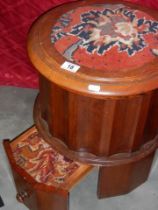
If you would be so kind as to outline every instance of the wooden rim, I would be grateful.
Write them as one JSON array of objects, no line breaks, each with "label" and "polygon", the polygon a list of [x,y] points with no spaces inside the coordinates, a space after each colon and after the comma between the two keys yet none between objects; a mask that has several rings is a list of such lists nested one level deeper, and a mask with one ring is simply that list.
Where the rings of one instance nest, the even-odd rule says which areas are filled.
[{"label": "wooden rim", "polygon": [[[106,74],[101,76],[93,73],[85,73],[91,69],[87,70],[86,67],[81,67],[80,71],[74,74],[70,72],[64,71],[61,68],[61,64],[65,63],[65,58],[58,53],[50,43],[50,34],[53,23],[55,23],[56,20],[61,14],[66,12],[73,8],[86,5],[90,5],[96,2],[96,0],[91,1],[80,1],[73,3],[71,3],[57,7],[40,17],[32,27],[28,37],[28,53],[31,61],[36,68],[44,77],[67,90],[74,92],[81,93],[85,95],[101,98],[108,96],[124,96],[137,94],[152,90],[158,87],[157,58],[140,68],[133,69],[133,73],[112,74],[107,72]],[[138,9],[146,12],[150,15],[156,19],[158,19],[156,11],[133,4],[125,2],[122,2],[126,5],[132,6],[132,8]],[[100,91],[96,92],[89,89],[89,85],[96,85],[100,87]],[[111,1],[107,0],[97,0],[100,3],[119,3],[121,2],[116,0]],[[93,72],[95,71],[93,68]]]}]

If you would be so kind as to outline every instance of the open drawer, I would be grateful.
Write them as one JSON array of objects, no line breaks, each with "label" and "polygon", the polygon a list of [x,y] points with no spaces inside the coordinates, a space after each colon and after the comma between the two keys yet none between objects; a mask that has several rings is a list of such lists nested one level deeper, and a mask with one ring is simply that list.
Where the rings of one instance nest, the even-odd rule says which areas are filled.
[{"label": "open drawer", "polygon": [[92,166],[82,164],[69,159],[60,154],[52,148],[52,146],[47,143],[42,139],[34,125],[33,127],[28,130],[18,137],[11,141],[8,140],[4,140],[4,146],[12,169],[15,182],[17,190],[17,197],[18,201],[22,202],[31,210],[67,210],[69,202],[69,193],[71,189],[76,183],[80,181],[82,177],[86,175],[92,168]]}]

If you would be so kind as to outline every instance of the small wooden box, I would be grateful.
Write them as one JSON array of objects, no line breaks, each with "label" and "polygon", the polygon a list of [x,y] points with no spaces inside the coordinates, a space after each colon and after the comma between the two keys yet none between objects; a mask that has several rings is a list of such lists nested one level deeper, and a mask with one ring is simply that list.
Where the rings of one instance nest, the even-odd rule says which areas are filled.
[{"label": "small wooden box", "polygon": [[38,132],[34,126],[12,141],[6,140],[4,142],[4,146],[12,169],[15,182],[17,190],[17,197],[18,201],[23,203],[31,210],[67,210],[69,205],[69,194],[70,190],[86,173],[92,169],[92,167],[88,165],[81,164],[73,161],[63,156],[56,151],[47,143],[43,140]]}]

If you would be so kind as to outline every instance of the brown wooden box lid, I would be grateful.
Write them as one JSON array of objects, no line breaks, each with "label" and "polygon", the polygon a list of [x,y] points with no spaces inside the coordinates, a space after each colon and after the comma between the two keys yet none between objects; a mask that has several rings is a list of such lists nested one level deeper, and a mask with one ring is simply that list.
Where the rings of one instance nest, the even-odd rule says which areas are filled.
[{"label": "brown wooden box lid", "polygon": [[[157,11],[142,7],[137,5],[115,0],[92,0],[90,1],[79,1],[62,5],[51,10],[40,17],[35,23],[31,29],[28,39],[28,50],[29,56],[33,64],[38,70],[43,75],[51,81],[64,88],[74,92],[91,95],[98,97],[111,96],[120,96],[138,94],[158,88],[158,15]],[[80,69],[76,70],[78,67],[70,64],[78,65]],[[66,70],[61,66],[64,64]],[[68,64],[64,62],[69,62]]]}]

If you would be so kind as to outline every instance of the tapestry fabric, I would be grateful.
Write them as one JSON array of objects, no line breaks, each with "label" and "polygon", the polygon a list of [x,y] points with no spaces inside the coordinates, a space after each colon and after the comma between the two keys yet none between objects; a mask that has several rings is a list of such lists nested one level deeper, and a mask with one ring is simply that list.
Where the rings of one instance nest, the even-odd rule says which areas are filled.
[{"label": "tapestry fabric", "polygon": [[51,41],[54,47],[65,59],[81,66],[83,66],[103,72],[131,71],[132,69],[141,67],[155,59],[158,55],[158,21],[144,12],[136,10],[122,4],[100,4],[98,5],[84,6],[68,12],[62,15],[52,27],[51,37]]},{"label": "tapestry fabric", "polygon": [[34,132],[19,141],[20,140],[14,140],[11,144],[11,148],[17,165],[18,165],[22,168],[39,183],[42,183],[51,186],[56,186],[56,184],[61,185],[67,180],[69,179],[72,174],[76,172],[76,170],[82,165],[79,163],[71,160],[58,153],[57,151],[52,148],[52,146],[45,142],[37,131],[36,129]]},{"label": "tapestry fabric", "polygon": [[[0,66],[0,85],[10,85],[19,87],[38,88],[38,74],[34,68],[31,64],[27,55],[26,47],[27,39],[27,35],[30,27],[34,20],[44,12],[51,8],[64,3],[74,1],[78,1],[76,0],[30,0],[32,1],[26,0],[7,0],[3,1],[0,1],[0,29],[1,33],[0,44],[0,59],[1,57]],[[158,0],[127,0],[125,1],[141,4],[153,8],[158,9]]]}]

